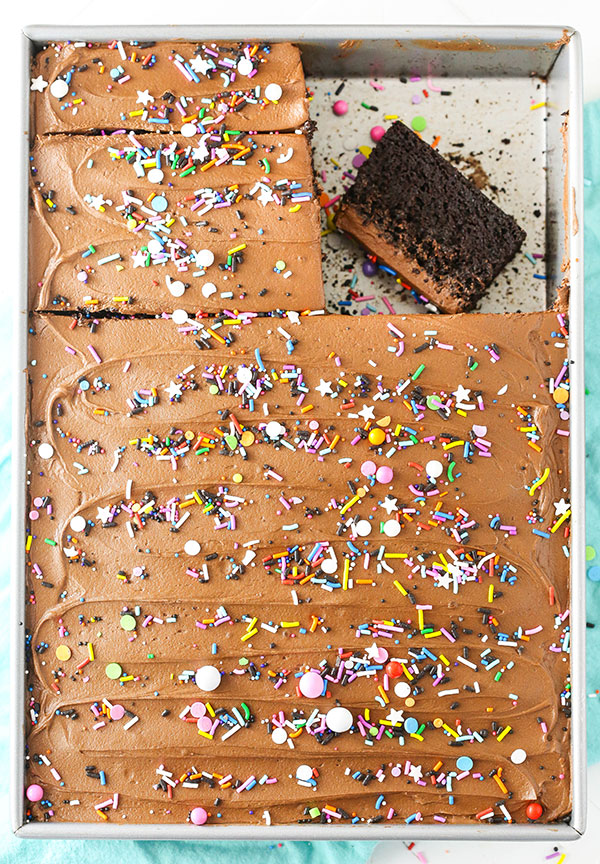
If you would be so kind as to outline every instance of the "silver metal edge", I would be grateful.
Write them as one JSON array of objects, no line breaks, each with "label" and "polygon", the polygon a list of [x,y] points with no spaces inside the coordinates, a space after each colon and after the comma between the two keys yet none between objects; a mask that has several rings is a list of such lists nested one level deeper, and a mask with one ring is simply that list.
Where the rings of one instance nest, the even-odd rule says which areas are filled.
[{"label": "silver metal edge", "polygon": [[[392,826],[278,825],[211,825],[203,829],[201,838],[194,826],[161,824],[106,825],[91,823],[24,823],[25,688],[24,683],[25,543],[25,444],[23,433],[25,406],[24,371],[27,367],[26,311],[28,303],[27,232],[28,169],[29,89],[24,86],[23,124],[25,153],[21,185],[22,239],[21,284],[16,304],[14,323],[17,344],[14,359],[12,500],[14,504],[11,523],[12,542],[11,557],[16,572],[11,573],[11,650],[11,825],[18,838],[87,838],[193,840],[203,839],[294,840],[316,839],[341,840],[353,839],[384,840],[394,839],[567,841],[578,839],[585,829],[586,810],[585,695],[585,582],[579,590],[573,574],[580,570],[585,579],[584,462],[576,463],[573,455],[577,441],[580,454],[585,452],[583,404],[583,282],[581,233],[570,235],[571,273],[571,358],[576,373],[571,377],[573,393],[571,431],[571,492],[574,511],[571,561],[572,621],[572,683],[578,687],[573,703],[572,740],[572,770],[573,808],[570,822],[561,824],[475,825],[396,825]],[[203,38],[287,40],[298,42],[311,39],[391,39],[389,26],[344,26],[342,33],[338,25],[280,26],[243,26],[125,25],[89,26],[34,25],[23,27],[23,84],[28,81],[32,43],[77,39],[89,41],[118,38],[128,39]],[[393,36],[415,39],[440,38],[444,39],[477,38],[492,44],[506,42],[522,44],[559,41],[566,30],[571,39],[561,50],[570,50],[569,103],[571,126],[569,176],[581,208],[583,202],[581,49],[580,36],[573,28],[521,26],[443,27],[435,25],[393,28]],[[574,477],[578,480],[574,496]],[[578,541],[580,526],[583,540]]]},{"label": "silver metal edge", "polygon": [[582,63],[581,40],[579,33],[574,33],[569,44],[569,113],[568,126],[569,236],[567,253],[570,261],[570,297],[569,301],[571,408],[570,435],[571,499],[572,509],[571,532],[571,641],[572,737],[572,811],[570,823],[579,836],[585,831],[587,806],[586,693],[585,643],[586,633],[585,495],[585,400],[584,377],[584,285],[583,262],[583,131]]}]

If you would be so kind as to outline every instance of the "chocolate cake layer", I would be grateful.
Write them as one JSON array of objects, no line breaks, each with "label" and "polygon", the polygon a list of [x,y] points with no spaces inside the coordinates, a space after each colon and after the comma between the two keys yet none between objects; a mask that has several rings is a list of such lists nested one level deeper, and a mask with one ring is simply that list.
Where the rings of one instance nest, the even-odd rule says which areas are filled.
[{"label": "chocolate cake layer", "polygon": [[[533,803],[542,807],[541,821],[561,820],[570,810],[569,739],[568,389],[566,325],[562,317],[550,312],[507,316],[372,316],[356,319],[319,315],[207,320],[83,320],[33,315],[30,334],[28,604],[30,712],[28,782],[42,785],[54,819],[72,821],[182,822],[188,818],[250,823],[345,820],[527,821]],[[30,804],[35,819],[49,808]]]},{"label": "chocolate cake layer", "polygon": [[446,313],[457,313],[473,309],[493,281],[521,247],[526,235],[512,217],[504,212],[457,169],[399,120],[392,124],[357,171],[356,180],[344,195],[335,219],[337,227],[351,235],[382,263],[393,270],[398,277]]},{"label": "chocolate cake layer", "polygon": [[299,49],[289,43],[227,43],[168,41],[153,43],[115,41],[107,44],[66,42],[49,45],[34,55],[31,68],[31,131],[36,135],[60,132],[81,132],[127,130],[170,132],[179,131],[192,136],[203,133],[205,127],[234,119],[236,129],[260,131],[291,130],[301,127],[308,119],[304,77]]},{"label": "chocolate cake layer", "polygon": [[314,190],[310,146],[304,134],[250,134],[222,131],[196,137],[192,142],[178,134],[119,134],[108,136],[58,135],[38,141],[31,154],[29,289],[30,305],[38,309],[80,308],[157,314],[177,308],[194,311],[297,309],[322,308],[324,303],[321,269],[319,206]]}]

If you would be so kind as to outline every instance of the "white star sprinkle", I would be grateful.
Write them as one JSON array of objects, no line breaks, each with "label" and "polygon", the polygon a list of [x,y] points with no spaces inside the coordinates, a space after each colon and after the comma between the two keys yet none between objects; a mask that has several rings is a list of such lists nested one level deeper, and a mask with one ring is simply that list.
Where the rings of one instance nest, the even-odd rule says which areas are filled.
[{"label": "white star sprinkle", "polygon": [[31,91],[43,92],[46,87],[48,86],[48,82],[44,80],[42,75],[40,75],[36,78],[31,79],[31,85],[30,87]]},{"label": "white star sprinkle", "polygon": [[176,383],[171,380],[169,387],[166,389],[170,399],[173,400],[173,399],[182,395],[181,385]]},{"label": "white star sprinkle", "polygon": [[381,506],[386,512],[389,517],[393,512],[398,511],[397,502],[397,498],[392,498],[389,496],[387,496],[381,504]]},{"label": "white star sprinkle", "polygon": [[314,389],[317,391],[324,397],[327,395],[332,394],[331,381],[325,381],[321,377],[319,385]]},{"label": "white star sprinkle", "polygon": [[394,725],[401,724],[404,719],[404,715],[402,710],[391,708],[385,719]]},{"label": "white star sprinkle", "polygon": [[105,507],[97,507],[97,519],[101,520],[102,524],[106,524],[110,520],[111,516],[111,506]]},{"label": "white star sprinkle", "polygon": [[416,765],[412,764],[409,770],[409,774],[415,781],[419,781],[422,777],[422,769],[421,765]]},{"label": "white star sprinkle", "polygon": [[453,394],[456,398],[456,405],[463,403],[468,402],[470,398],[470,394],[471,390],[466,388],[460,383],[456,391],[453,391]]},{"label": "white star sprinkle", "polygon": [[379,656],[380,649],[374,641],[373,644],[366,648],[366,653],[369,659],[377,660]]},{"label": "white star sprinkle", "polygon": [[570,508],[570,503],[565,501],[564,497],[557,502],[554,502],[555,516],[559,517],[565,514]]},{"label": "white star sprinkle", "polygon": [[136,104],[143,104],[145,108],[149,103],[154,101],[154,96],[150,95],[147,89],[144,91],[137,91],[137,97]]},{"label": "white star sprinkle", "polygon": [[214,69],[214,64],[203,58],[199,56],[195,56],[188,61],[189,65],[197,75],[198,74],[206,75],[210,69]]},{"label": "white star sprinkle", "polygon": [[133,261],[133,265],[134,269],[138,267],[144,267],[147,259],[147,253],[140,249],[131,256]]},{"label": "white star sprinkle", "polygon": [[373,406],[369,406],[363,403],[363,408],[356,413],[360,416],[364,418],[365,422],[369,420],[374,420],[374,410]]}]

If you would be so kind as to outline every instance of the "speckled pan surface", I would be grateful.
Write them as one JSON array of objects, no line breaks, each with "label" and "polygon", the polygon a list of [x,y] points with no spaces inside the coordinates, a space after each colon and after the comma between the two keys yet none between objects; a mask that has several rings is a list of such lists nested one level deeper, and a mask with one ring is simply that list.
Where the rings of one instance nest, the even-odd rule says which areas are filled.
[{"label": "speckled pan surface", "polygon": [[[67,809],[66,819],[76,821],[68,825],[59,815],[55,823],[26,825],[22,830],[26,836],[42,832],[75,836],[83,831],[87,836],[136,836],[139,823],[146,836],[191,836],[189,830],[210,832],[211,836],[277,836],[277,824],[292,823],[286,827],[286,836],[302,837],[306,826],[296,824],[298,818],[311,820],[311,833],[319,836],[402,836],[405,830],[415,830],[413,813],[426,836],[541,836],[545,827],[540,822],[565,817],[570,810],[570,745],[562,711],[546,701],[550,686],[557,692],[564,711],[570,695],[560,678],[567,667],[568,652],[563,650],[569,618],[565,615],[568,603],[568,561],[548,554],[549,545],[560,540],[568,515],[550,536],[533,535],[533,560],[522,545],[536,518],[542,530],[561,519],[562,497],[568,498],[569,483],[555,489],[548,477],[540,484],[540,509],[545,511],[543,518],[525,486],[514,485],[513,493],[523,495],[523,508],[533,505],[533,511],[514,509],[514,520],[501,519],[505,527],[501,532],[493,519],[499,505],[492,490],[497,477],[505,481],[503,466],[521,446],[526,448],[523,464],[533,479],[544,477],[543,457],[526,443],[532,432],[525,429],[517,434],[518,414],[509,419],[517,397],[526,402],[526,388],[519,388],[520,372],[510,382],[516,385],[515,402],[509,401],[502,389],[502,361],[496,362],[485,346],[477,346],[478,352],[485,351],[487,389],[496,393],[496,404],[486,405],[486,415],[491,429],[505,428],[518,437],[500,435],[487,459],[482,455],[465,464],[459,475],[455,472],[459,456],[444,448],[440,465],[453,467],[457,494],[469,497],[470,479],[479,493],[479,505],[487,516],[466,529],[474,538],[460,538],[466,517],[456,517],[458,538],[448,536],[444,518],[435,517],[435,507],[427,511],[433,522],[430,528],[445,544],[425,542],[430,540],[424,529],[411,522],[410,501],[399,501],[393,494],[395,484],[409,483],[398,462],[409,464],[406,446],[418,449],[432,446],[431,442],[407,444],[407,419],[396,421],[396,411],[410,411],[398,395],[389,406],[387,396],[372,400],[379,423],[372,421],[368,407],[372,398],[354,367],[354,360],[369,364],[367,375],[374,374],[368,360],[376,356],[384,374],[377,386],[379,394],[416,375],[417,398],[428,392],[427,370],[437,379],[430,393],[449,391],[464,370],[453,362],[460,357],[471,367],[464,348],[449,360],[450,350],[435,346],[441,340],[441,320],[408,318],[411,330],[402,340],[390,331],[380,334],[381,321],[366,317],[362,322],[348,322],[348,339],[337,349],[339,332],[327,335],[331,325],[319,317],[297,319],[294,315],[246,324],[249,318],[234,315],[213,333],[236,339],[229,347],[217,341],[208,330],[208,320],[201,329],[178,315],[179,332],[173,321],[102,322],[93,334],[85,328],[69,329],[69,319],[47,320],[34,316],[29,322],[38,335],[30,339],[33,353],[40,352],[47,366],[50,378],[45,379],[42,367],[33,369],[29,408],[28,442],[36,442],[31,448],[32,482],[40,491],[31,493],[38,500],[38,518],[34,520],[40,528],[46,523],[59,543],[36,542],[36,563],[39,568],[34,584],[39,591],[42,582],[50,583],[39,599],[39,626],[35,637],[46,647],[35,656],[35,675],[43,683],[42,714],[52,706],[66,712],[44,720],[34,730],[39,751],[64,751],[79,739],[79,725],[87,734],[105,735],[104,766],[96,765],[90,756],[89,764],[95,766],[72,783],[80,804],[62,804]],[[441,737],[455,763],[463,755],[450,744],[453,737],[441,724],[422,730],[419,724],[412,733],[412,717],[420,724],[419,705],[442,723],[442,713],[437,707],[448,702],[450,715],[458,713],[469,731],[475,723],[470,706],[469,679],[477,673],[468,664],[472,662],[493,681],[495,669],[487,671],[485,648],[478,651],[474,632],[478,624],[443,620],[440,592],[445,590],[444,562],[453,561],[465,606],[486,608],[480,599],[470,595],[489,587],[476,580],[462,582],[466,565],[455,563],[467,544],[476,569],[488,553],[498,568],[494,578],[508,582],[505,588],[500,582],[487,600],[497,607],[498,622],[518,640],[525,631],[520,615],[539,611],[527,584],[536,583],[542,573],[545,589],[554,586],[553,611],[548,602],[546,628],[530,635],[525,651],[517,656],[527,668],[530,663],[546,670],[535,678],[536,686],[519,695],[507,680],[516,667],[505,668],[509,658],[503,656],[516,648],[496,646],[495,653],[501,655],[499,680],[494,683],[497,698],[504,688],[512,694],[513,706],[500,703],[494,709],[500,721],[481,737],[479,765],[467,767],[465,759],[452,769],[455,775],[456,795],[450,796],[446,779],[429,786],[428,770],[443,772],[451,763],[436,768],[437,747],[415,740],[412,735]],[[395,693],[396,678],[384,682],[381,669],[376,682],[371,675],[355,677],[351,667],[374,662],[372,640],[387,647],[393,641],[397,651],[412,634],[429,647],[439,637],[429,637],[429,615],[432,626],[456,638],[457,627],[474,633],[458,632],[463,661],[448,657],[449,667],[440,671],[458,683],[456,689],[449,682],[440,685],[460,693],[435,697],[436,691],[427,683],[420,694],[420,684],[413,694]],[[354,251],[352,259],[345,248],[325,248],[328,308],[353,313],[390,309],[381,298],[385,295],[394,308],[407,308],[388,279],[381,273],[374,280],[362,272],[363,255]],[[405,82],[400,77],[373,74],[383,70],[371,67],[367,75],[312,75],[307,67],[308,88],[315,93],[310,112],[314,116],[322,110],[329,111],[335,89],[344,81],[342,95],[348,97],[350,85],[361,101],[373,106],[369,92],[380,95],[380,105],[385,106],[392,87],[396,100],[406,97],[400,86],[419,87],[418,78],[427,79],[428,99],[435,92],[436,76],[425,75],[428,64],[421,64],[421,75],[405,75]],[[338,117],[336,135],[332,135],[329,116],[321,126],[327,133],[319,141],[317,132],[315,166],[325,191],[321,203],[341,191],[340,172],[350,166],[370,127],[362,121],[346,139]],[[256,335],[266,344],[264,378],[271,378],[282,401],[274,404],[270,390],[258,395],[272,407],[268,418],[247,422],[249,404],[238,392],[229,390],[229,395],[213,380],[216,392],[211,391],[210,378],[204,377],[200,387],[192,384],[200,369],[214,379],[214,365],[243,387],[245,372],[238,378],[240,353],[244,366],[263,372],[254,353]],[[281,559],[268,560],[273,544],[303,540],[299,545],[306,555],[327,536],[332,575],[327,578],[335,583],[339,579],[339,588],[319,582],[312,573],[302,586],[295,572],[292,552],[283,577],[278,569]],[[530,418],[545,443],[551,442],[546,452],[554,470],[568,471],[568,438],[559,434],[561,411],[544,384],[537,398],[543,397]],[[541,351],[549,351],[548,362],[558,367],[545,377],[557,378],[566,347],[553,347],[562,337],[555,328],[562,326],[553,313],[521,320],[533,335],[525,339],[534,356],[544,328],[554,334]],[[406,595],[393,583],[401,581],[415,555],[435,555],[430,578],[418,585],[420,605],[433,609],[423,609],[415,622],[413,573]],[[359,496],[341,518],[351,539],[335,533],[344,505],[357,496],[344,484],[343,473],[357,468],[357,481],[367,487],[366,495],[386,506],[379,522],[374,511],[362,513],[365,502]],[[375,494],[383,479],[373,481],[360,472],[357,448],[367,450],[365,461],[395,461],[399,467],[392,478],[384,478],[391,486],[386,497]],[[513,811],[514,824],[480,826],[489,816],[484,805],[473,825],[460,827],[463,810],[475,798],[489,794],[493,820],[505,820],[499,802]],[[320,740],[331,735],[327,725],[327,709],[338,702],[348,706],[354,717],[362,717],[352,733],[342,732],[324,745]],[[311,700],[302,691],[297,692],[298,676],[307,669],[320,669],[321,675],[329,673],[331,697]],[[283,739],[283,733],[274,734],[282,718],[276,714],[273,725],[274,704],[280,698],[294,726],[303,725],[301,716],[293,710],[303,711],[310,727],[287,744],[276,744],[279,735]],[[225,672],[213,697],[199,690],[195,680],[200,658]],[[347,413],[359,405],[334,412],[326,405],[331,398],[328,388],[334,381],[338,399],[347,397],[346,385],[366,398],[358,418]],[[403,732],[407,736],[401,756],[381,757],[388,731],[384,725],[397,723],[400,731],[409,715],[411,719]],[[138,546],[139,562],[129,568],[123,565],[125,545],[141,539],[131,514],[149,508],[141,514],[148,542]],[[467,160],[480,178],[485,155],[473,143],[484,138],[475,118],[462,138],[473,144]],[[364,555],[369,540],[365,525],[372,525],[369,533],[379,533],[389,554],[397,554],[398,558],[382,557],[377,563],[373,551],[367,565],[367,575],[360,574],[368,557]],[[362,440],[352,443],[358,426],[384,430],[396,452],[388,454],[386,447]],[[101,781],[96,775],[102,770],[111,785],[122,788],[116,807],[114,798],[97,808],[100,799],[95,794]],[[539,176],[530,185],[538,188],[529,197],[501,189],[498,204],[517,199],[523,215],[530,204],[538,200]],[[50,753],[35,769],[44,786],[57,782],[52,771],[61,771]],[[464,84],[465,105],[470,87],[485,91],[491,79],[464,82],[462,75],[451,76],[449,68],[439,76],[456,82],[455,92]],[[306,368],[307,393],[286,381],[285,364]],[[221,720],[204,733],[195,715],[207,701]],[[446,425],[432,405],[426,408],[416,436],[427,437],[428,426]],[[168,753],[163,748],[164,760],[152,741],[152,733],[167,723],[172,736]],[[526,76],[497,82],[507,93],[532,94]],[[328,496],[321,505],[306,504],[326,482],[337,489],[337,513]],[[546,800],[543,818],[535,825],[527,824],[525,809],[533,799]],[[100,670],[103,690],[88,698],[82,695],[82,683],[88,672],[97,678]],[[347,342],[353,342],[353,364],[342,362],[330,374],[324,367],[336,352],[343,358]],[[456,423],[456,440],[465,441],[472,416],[466,410],[451,420]],[[195,496],[201,492],[204,509],[216,507],[223,523],[216,531],[213,517],[198,519],[200,505]],[[203,829],[188,823],[189,813],[204,805],[210,814]],[[553,257],[545,262],[534,256],[536,274],[557,276]],[[240,433],[230,416],[215,415],[215,401],[233,407],[237,424],[242,416]],[[136,330],[135,344],[124,343],[113,327],[133,326]],[[313,60],[318,55],[317,33],[308,34],[304,53]],[[180,524],[176,533],[155,518],[155,512],[166,512]],[[78,774],[81,759],[66,758],[62,766],[70,778]],[[440,134],[434,127],[443,126],[438,105],[424,136]],[[353,635],[347,647],[339,654],[343,640],[336,641],[334,635],[341,626]],[[239,447],[246,424],[253,435],[244,458]],[[410,123],[411,110],[377,107]],[[416,338],[430,341],[424,355],[411,356]],[[52,503],[63,502],[50,519],[44,495],[58,494]],[[397,614],[399,603],[409,604],[413,615],[410,623]],[[394,505],[403,504],[399,537],[392,532],[391,522],[398,524]],[[56,658],[56,645],[68,643],[71,646],[69,659]],[[361,780],[386,763],[374,784],[364,787]],[[52,457],[48,460],[39,459],[39,444],[51,443]],[[351,55],[359,41],[339,46],[339,56]],[[165,326],[160,346],[153,343],[154,325]],[[572,824],[581,825],[581,796],[572,799],[578,814]],[[453,330],[452,319],[445,319],[452,333],[447,338],[460,341],[462,329]],[[514,537],[508,526],[519,519],[525,529]],[[112,662],[120,667],[115,679],[106,674],[105,667]],[[56,668],[83,664],[73,677]],[[570,837],[568,825],[555,825],[556,836]],[[336,49],[332,42],[325,41],[321,61]],[[345,165],[338,144],[343,137],[350,165]],[[520,302],[509,286],[510,308],[520,308]],[[227,553],[234,529],[241,545]],[[352,380],[340,385],[339,376],[351,367]],[[367,641],[359,636],[361,649],[357,648],[354,630],[370,634]],[[265,755],[254,760],[249,756],[246,744]],[[549,715],[529,726],[538,708]],[[579,696],[575,693],[574,714],[579,730]],[[396,614],[381,618],[381,601]],[[577,369],[572,377],[571,396],[576,401]],[[540,764],[532,771],[528,757],[540,755]],[[525,176],[525,165],[517,166],[518,187]],[[124,763],[120,754],[131,747],[131,763]],[[298,333],[315,334],[309,347]],[[513,343],[504,346],[502,360],[513,352]],[[579,597],[572,606],[575,618],[581,613]],[[543,285],[543,279],[530,280],[529,290]],[[558,203],[550,199],[549,213],[553,219]],[[320,463],[319,486],[314,486],[315,468]],[[558,251],[560,243],[552,238],[547,248]],[[421,787],[417,810],[409,807]],[[448,476],[434,481],[434,486],[452,482]],[[420,661],[410,655],[405,660],[428,664],[426,654]],[[269,654],[282,658],[281,664],[269,663]],[[530,307],[538,309],[545,304],[539,297]],[[151,403],[141,406],[136,400],[150,396]],[[196,566],[188,566],[198,543],[201,548],[194,556]],[[440,330],[440,335],[425,335],[420,330]],[[324,243],[334,244],[334,234],[326,234]],[[64,612],[62,637],[57,616]],[[80,595],[90,604],[82,613]],[[190,751],[194,758],[188,758],[187,738],[192,736]],[[237,763],[231,772],[230,755],[235,754]],[[364,752],[377,758],[366,765]],[[313,813],[304,811],[310,795]],[[531,117],[545,106],[529,108]],[[364,547],[361,554],[352,551],[351,545]],[[126,688],[138,690],[125,700]],[[319,568],[324,552],[315,553]],[[482,424],[476,424],[481,447]],[[324,441],[320,440],[321,427],[327,427]],[[343,58],[340,64],[346,73],[350,69]],[[444,825],[436,823],[432,816],[447,820]],[[342,460],[334,471],[332,457]],[[304,413],[305,399],[314,405]],[[295,450],[281,444],[282,435]],[[106,715],[94,718],[94,707]],[[285,769],[281,770],[281,753],[285,753]],[[480,374],[482,385],[484,368],[468,374]],[[127,472],[133,483],[121,482]],[[96,642],[90,640],[90,627],[94,629]],[[372,702],[370,716],[365,716],[365,708]],[[319,451],[309,452],[317,439]],[[473,326],[479,328],[478,316],[473,316]],[[123,369],[131,373],[131,388]],[[103,528],[105,518],[115,528]],[[313,618],[316,602],[322,610]],[[496,764],[502,751],[502,771]],[[279,650],[266,647],[272,643],[281,645]],[[560,622],[551,613],[560,609]],[[505,207],[519,219],[517,209]],[[217,776],[232,773],[230,781]],[[50,595],[58,597],[58,603],[49,602]],[[359,745],[359,737],[373,743]],[[544,675],[555,683],[544,685]],[[90,809],[94,823],[83,812]],[[410,312],[420,311],[411,301]],[[203,429],[212,420],[213,431]],[[580,635],[573,633],[575,649]],[[449,638],[446,644],[459,654]],[[582,426],[574,423],[576,437]],[[515,584],[507,575],[517,573]],[[222,426],[220,434],[214,431],[215,424]],[[577,333],[577,307],[573,326]],[[521,750],[529,755],[521,763]],[[172,497],[183,497],[175,506]],[[107,720],[116,705],[113,721]],[[61,346],[59,352],[45,345]],[[534,737],[540,735],[541,751]],[[444,117],[452,129],[452,117]],[[556,158],[548,157],[556,170]],[[177,455],[165,453],[171,446]],[[122,820],[127,809],[133,815]],[[92,660],[87,642],[92,641]],[[452,701],[464,700],[463,708]],[[386,417],[378,417],[385,406]],[[266,431],[270,419],[272,435]],[[378,89],[372,83],[383,85],[385,90]],[[115,372],[123,359],[121,373]],[[393,703],[413,702],[399,707]],[[577,546],[571,546],[577,560]],[[136,594],[137,604],[133,604],[132,593]],[[116,651],[125,646],[127,654]],[[515,163],[510,161],[508,176]],[[143,422],[137,409],[142,407]],[[403,373],[398,366],[408,365]],[[130,736],[137,735],[134,746]],[[324,359],[316,351],[323,349]],[[401,352],[399,342],[406,342]]]}]

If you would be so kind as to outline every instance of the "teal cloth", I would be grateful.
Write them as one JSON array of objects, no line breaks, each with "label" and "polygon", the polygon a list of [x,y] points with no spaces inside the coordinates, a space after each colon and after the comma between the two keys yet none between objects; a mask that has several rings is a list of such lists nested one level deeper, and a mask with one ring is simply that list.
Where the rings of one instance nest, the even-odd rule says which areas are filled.
[{"label": "teal cloth", "polygon": [[[585,180],[584,217],[585,267],[586,415],[586,535],[588,544],[595,552],[595,557],[587,564],[587,621],[596,626],[587,630],[587,695],[600,691],[600,581],[592,581],[589,577],[590,568],[600,567],[600,342],[598,335],[598,323],[600,316],[600,100],[584,106],[584,176]],[[587,699],[588,733],[588,763],[600,762],[600,695]],[[592,575],[600,575],[599,569]]]},{"label": "teal cloth", "polygon": [[[332,864],[340,860],[347,864],[361,864],[367,860],[375,844],[371,842],[286,842],[280,843],[230,841],[226,842],[177,842],[167,843],[138,841],[84,840],[65,841],[19,840],[12,835],[9,825],[8,774],[5,769],[5,782],[0,790],[0,862],[48,864],[79,864],[83,861],[109,861],[117,856],[133,864],[171,864],[197,864],[201,860],[214,864],[230,864],[231,860],[252,864]],[[588,568],[600,564],[600,396],[600,342],[597,331],[600,318],[600,153],[600,101],[585,106],[585,153],[586,337],[586,363],[587,475],[587,525],[588,543],[597,550],[596,559],[588,562]],[[0,548],[7,549],[10,514],[9,480],[10,472],[10,385],[7,363],[0,366],[0,477],[0,487],[6,491],[0,499]],[[600,583],[587,578],[588,621],[597,624],[588,630],[587,694],[600,688]],[[588,758],[590,762],[600,761],[600,698],[587,699],[589,723]],[[9,705],[9,684],[8,627],[3,625],[0,629],[0,704]],[[8,765],[9,712],[5,709],[0,715],[0,765]],[[4,554],[5,570],[0,589],[0,621],[9,622],[9,573],[7,567],[8,559]],[[0,344],[11,345],[11,316],[0,316]]]}]

